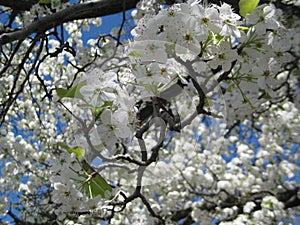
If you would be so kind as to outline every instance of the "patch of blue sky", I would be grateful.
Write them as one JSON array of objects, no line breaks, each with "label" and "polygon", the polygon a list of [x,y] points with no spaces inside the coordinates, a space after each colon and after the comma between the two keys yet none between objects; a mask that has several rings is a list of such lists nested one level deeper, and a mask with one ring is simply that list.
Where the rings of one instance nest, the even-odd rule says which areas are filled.
[{"label": "patch of blue sky", "polygon": [[299,171],[295,173],[295,179],[294,179],[299,185],[300,183],[300,171]]},{"label": "patch of blue sky", "polygon": [[[18,217],[19,213],[19,209],[23,207],[18,203],[20,203],[20,199],[19,199],[18,195],[11,190],[8,195],[7,197],[10,199],[10,204],[8,210],[11,210],[12,213]],[[12,224],[14,224],[12,218],[8,215],[1,216],[0,214],[0,221],[9,222]],[[1,196],[1,192],[0,194]]]},{"label": "patch of blue sky", "polygon": [[0,23],[2,24],[6,24],[7,22],[8,20],[9,22],[9,17],[7,13],[6,15],[6,11],[8,10],[4,10],[2,6],[0,6]]},{"label": "patch of blue sky", "polygon": [[57,120],[58,118],[56,125],[56,131],[58,135],[63,134],[64,130],[66,129],[67,125],[66,123],[62,121],[62,117],[61,116],[57,116]]},{"label": "patch of blue sky", "polygon": [[213,126],[213,119],[212,118],[207,116],[203,116],[202,119],[202,123],[208,128],[212,126]]},{"label": "patch of blue sky", "polygon": [[[101,35],[111,34],[112,29],[117,28],[117,29],[121,26],[123,19],[123,13],[116,13],[118,14],[107,15],[109,16],[102,17],[102,23],[99,27],[93,26],[95,25],[90,25],[90,29],[87,31],[82,31],[83,35],[83,40],[85,44],[90,39],[97,39]],[[129,40],[127,39],[132,39],[132,37],[130,33],[130,30],[134,27],[134,23],[132,18],[131,15],[132,10],[128,10],[130,11],[126,11],[125,15],[126,19],[123,29],[124,33],[121,37],[120,41]]]},{"label": "patch of blue sky", "polygon": [[[20,116],[18,117],[11,117],[8,121],[9,123],[13,125],[12,128],[11,132],[13,132],[15,137],[20,136],[21,136],[26,139],[31,139],[29,138],[33,137],[33,132],[23,128],[18,127],[18,122],[23,118],[25,117],[18,115]],[[36,141],[31,140],[30,143],[32,144],[36,143]]]},{"label": "patch of blue sky", "polygon": [[228,163],[234,158],[238,156],[236,151],[232,151],[231,154],[222,153],[221,155],[222,157],[226,162],[227,163]]}]

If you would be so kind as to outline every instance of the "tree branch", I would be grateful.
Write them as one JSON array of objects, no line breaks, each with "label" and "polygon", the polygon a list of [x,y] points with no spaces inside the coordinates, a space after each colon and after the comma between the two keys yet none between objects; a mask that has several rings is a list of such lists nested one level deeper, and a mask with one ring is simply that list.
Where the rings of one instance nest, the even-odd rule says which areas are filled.
[{"label": "tree branch", "polygon": [[[0,46],[18,40],[24,39],[34,33],[42,33],[63,23],[81,19],[94,18],[108,15],[120,12],[131,9],[135,7],[138,0],[122,0],[124,1],[116,0],[100,0],[96,2],[91,2],[73,5],[69,7],[57,12],[39,19],[33,22],[28,26],[18,30],[8,33],[3,33],[0,37]],[[122,2],[125,1],[125,4]]]},{"label": "tree branch", "polygon": [[19,11],[25,11],[30,10],[31,7],[35,4],[39,2],[39,0],[0,0],[0,5],[11,8],[11,9]]}]

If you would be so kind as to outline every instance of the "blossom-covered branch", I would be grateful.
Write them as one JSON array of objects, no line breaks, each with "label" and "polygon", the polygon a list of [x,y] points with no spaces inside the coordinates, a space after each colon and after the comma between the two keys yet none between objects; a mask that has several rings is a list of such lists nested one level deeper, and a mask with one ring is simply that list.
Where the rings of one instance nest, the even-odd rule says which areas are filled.
[{"label": "blossom-covered branch", "polygon": [[83,19],[94,18],[112,14],[120,12],[131,9],[135,7],[137,2],[136,0],[121,0],[123,1],[116,0],[110,1],[104,0],[99,1],[83,3],[79,4],[75,4],[68,7],[62,10],[31,22],[28,26],[14,31],[5,32],[0,35],[0,45],[2,45],[13,42],[17,40],[22,40],[28,37],[33,33],[42,34],[46,31],[67,22]]}]

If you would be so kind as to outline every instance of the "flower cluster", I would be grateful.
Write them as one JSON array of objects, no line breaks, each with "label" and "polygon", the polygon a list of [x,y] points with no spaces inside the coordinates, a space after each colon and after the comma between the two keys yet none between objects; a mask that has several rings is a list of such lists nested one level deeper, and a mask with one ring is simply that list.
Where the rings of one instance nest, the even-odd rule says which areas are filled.
[{"label": "flower cluster", "polygon": [[[143,86],[147,91],[151,90],[152,94],[159,95],[166,87],[165,83],[180,79],[184,81],[183,77],[196,75],[199,81],[201,76],[210,76],[214,78],[222,77],[227,88],[224,97],[226,108],[226,116],[229,124],[236,120],[242,120],[258,108],[265,100],[280,98],[274,91],[283,83],[278,81],[276,77],[281,71],[282,66],[293,60],[292,54],[286,53],[298,42],[293,39],[294,32],[286,28],[280,23],[281,12],[272,5],[263,5],[258,7],[241,22],[240,16],[234,13],[229,5],[223,3],[221,6],[213,5],[209,7],[204,7],[197,2],[189,1],[189,3],[177,5],[163,9],[156,15],[148,16],[141,20],[132,33],[136,40],[131,44],[130,53],[133,59],[133,70],[137,78],[137,84]],[[188,69],[180,73],[175,73],[163,63],[172,60],[178,62],[181,57],[188,64],[192,64],[194,70]],[[200,86],[207,86],[208,78],[200,82]]]},{"label": "flower cluster", "polygon": [[[0,62],[5,75],[0,77],[1,110],[10,100],[16,97],[12,107],[7,111],[6,122],[1,126],[0,183],[0,216],[12,215],[15,209],[20,211],[20,217],[30,223],[47,223],[49,218],[55,218],[56,222],[64,224],[96,224],[96,220],[106,220],[113,224],[175,224],[179,223],[224,224],[272,224],[289,219],[289,215],[297,211],[290,206],[299,202],[299,116],[300,102],[299,79],[299,21],[284,21],[284,13],[271,4],[262,4],[242,18],[227,4],[214,5],[195,0],[177,1],[152,0],[137,3],[137,9],[132,14],[138,25],[131,31],[132,41],[121,40],[122,30],[115,29],[111,34],[88,40],[85,46],[82,29],[88,31],[91,25],[100,25],[101,21],[88,19],[76,21],[62,25],[68,35],[65,41],[63,32],[59,35],[56,29],[49,31],[34,45],[34,38],[23,41],[18,50],[9,54],[14,44],[2,46]],[[28,12],[16,17],[17,26],[29,25],[34,19],[51,14],[53,10],[61,10],[71,4],[56,0],[52,0],[48,6],[37,4]]]}]

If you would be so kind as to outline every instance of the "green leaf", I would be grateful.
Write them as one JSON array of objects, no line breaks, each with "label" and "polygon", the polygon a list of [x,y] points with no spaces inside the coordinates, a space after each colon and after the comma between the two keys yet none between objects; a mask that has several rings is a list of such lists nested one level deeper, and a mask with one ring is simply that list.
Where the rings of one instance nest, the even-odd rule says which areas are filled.
[{"label": "green leaf", "polygon": [[142,55],[136,51],[132,51],[128,54],[131,56],[139,58],[143,56]]},{"label": "green leaf", "polygon": [[300,76],[300,69],[294,71],[295,75]]},{"label": "green leaf", "polygon": [[263,98],[267,100],[271,100],[272,98],[268,93],[264,93],[263,96]]},{"label": "green leaf", "polygon": [[70,153],[75,153],[77,160],[82,160],[80,159],[84,158],[85,154],[85,149],[81,147],[77,146],[76,146],[72,148],[68,147],[67,145],[63,143],[59,143],[59,147],[60,146],[66,150]]},{"label": "green leaf", "polygon": [[89,196],[91,198],[93,198],[100,195],[103,198],[109,198],[111,197],[112,187],[106,182],[104,178],[97,173],[84,159],[81,163],[82,167],[85,171],[87,175],[86,174],[86,179],[83,183],[83,187],[86,192]]},{"label": "green leaf", "polygon": [[94,107],[93,105],[86,104],[82,104],[78,105],[82,108],[84,108],[91,109],[93,111],[97,121],[98,117],[99,118],[102,113],[104,109],[109,108],[113,105],[113,102],[111,101],[105,101],[102,105],[98,107]]},{"label": "green leaf", "polygon": [[45,163],[46,159],[46,155],[43,153],[42,153],[39,159],[39,163]]},{"label": "green leaf", "polygon": [[40,0],[39,3],[42,4],[47,4],[51,3],[51,0]]},{"label": "green leaf", "polygon": [[111,193],[112,191],[112,187],[106,182],[104,178],[97,173],[84,158],[85,153],[85,149],[81,147],[78,146],[71,148],[66,145],[67,144],[61,143],[59,145],[70,153],[75,153],[76,157],[85,173],[84,174],[85,180],[83,181],[82,186],[84,190],[88,194],[90,198],[93,198],[100,195],[103,198],[108,198],[112,197]]},{"label": "green leaf", "polygon": [[207,107],[211,106],[210,105],[210,103],[208,99],[206,98],[204,99],[205,103],[204,106]]},{"label": "green leaf", "polygon": [[79,92],[80,88],[86,85],[86,81],[82,81],[84,82],[81,82],[77,84],[70,89],[58,88],[56,88],[57,95],[58,95],[60,99],[67,97],[72,98],[81,98],[85,97]]},{"label": "green leaf", "polygon": [[112,106],[112,102],[110,101],[105,101],[103,105],[99,107],[95,107],[94,110],[94,112],[97,119],[102,113],[105,108],[108,108]]},{"label": "green leaf", "polygon": [[281,105],[277,105],[277,106],[280,110],[285,111],[284,107]]},{"label": "green leaf", "polygon": [[273,207],[273,203],[272,200],[269,200],[265,203],[265,207],[270,209],[271,208]]},{"label": "green leaf", "polygon": [[240,15],[244,17],[249,13],[251,13],[257,6],[259,2],[259,0],[240,0],[239,3]]}]

